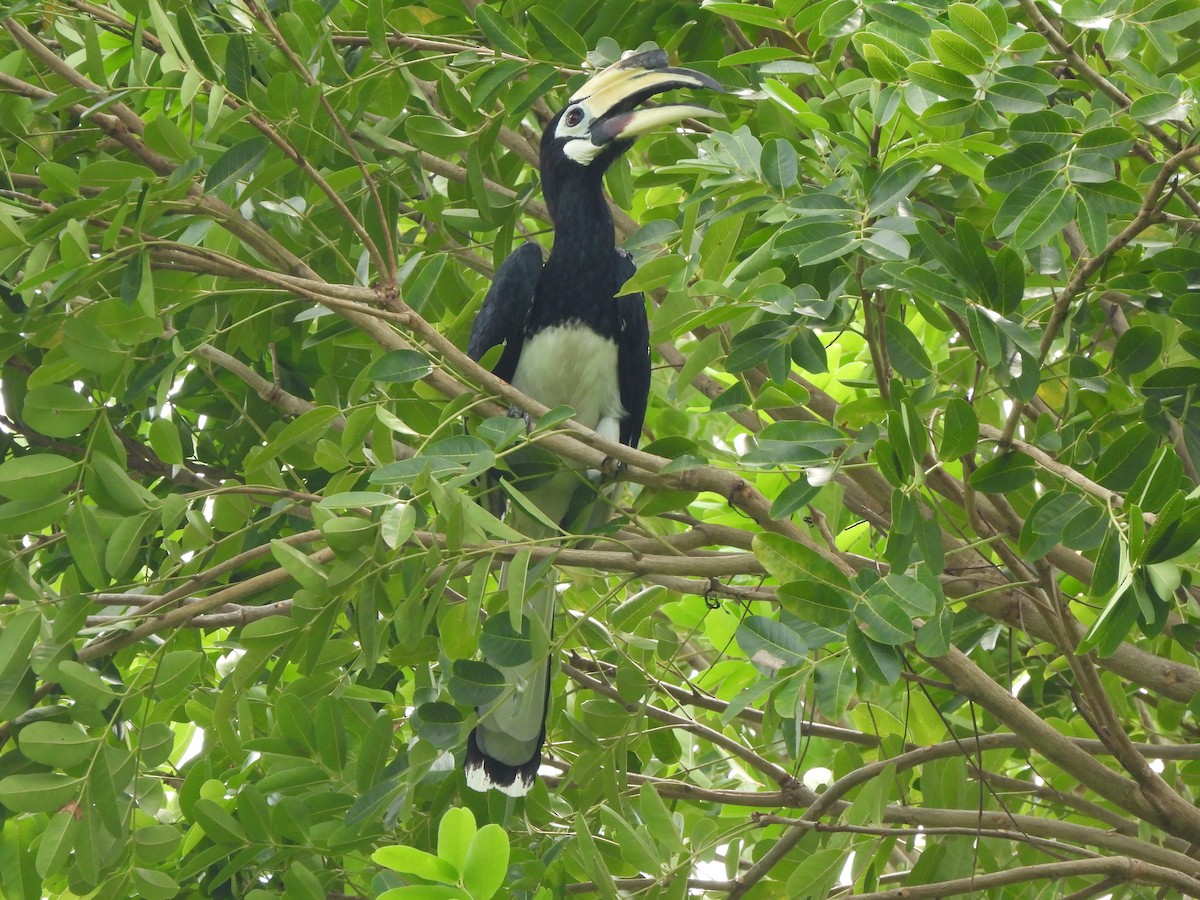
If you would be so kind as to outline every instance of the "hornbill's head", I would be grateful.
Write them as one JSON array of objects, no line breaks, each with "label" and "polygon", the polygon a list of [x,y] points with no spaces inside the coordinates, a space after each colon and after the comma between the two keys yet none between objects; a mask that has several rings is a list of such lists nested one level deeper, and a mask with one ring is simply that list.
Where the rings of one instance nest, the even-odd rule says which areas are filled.
[{"label": "hornbill's head", "polygon": [[544,190],[552,207],[557,185],[585,172],[598,180],[612,163],[631,146],[635,137],[678,124],[687,118],[721,115],[705,107],[686,104],[666,104],[642,108],[642,104],[653,96],[676,88],[704,88],[722,91],[722,86],[710,76],[688,69],[669,66],[666,52],[656,49],[629,56],[599,72],[578,89],[566,106],[547,125],[541,142],[541,164]]}]

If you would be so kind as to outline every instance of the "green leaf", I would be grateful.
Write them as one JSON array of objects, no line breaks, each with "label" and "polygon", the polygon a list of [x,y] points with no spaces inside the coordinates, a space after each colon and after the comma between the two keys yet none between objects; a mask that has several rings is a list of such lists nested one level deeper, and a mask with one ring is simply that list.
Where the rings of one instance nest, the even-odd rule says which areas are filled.
[{"label": "green leaf", "polygon": [[777,590],[781,605],[789,614],[805,621],[830,623],[840,625],[849,619],[851,602],[849,593],[810,579],[801,579],[781,584]]},{"label": "green leaf", "polygon": [[868,603],[875,597],[887,596],[896,601],[906,613],[914,617],[929,617],[936,613],[940,605],[939,600],[928,587],[910,576],[893,572],[873,584],[867,592]]},{"label": "green leaf", "polygon": [[394,496],[380,492],[368,491],[346,491],[326,496],[318,504],[321,508],[330,509],[350,509],[362,507],[369,508],[384,506],[394,506],[397,502]]},{"label": "green leaf", "polygon": [[826,222],[799,225],[782,232],[776,240],[776,251],[792,256],[795,264],[801,266],[812,266],[845,256],[861,243],[848,224],[837,222]]},{"label": "green leaf", "polygon": [[985,168],[985,178],[989,186],[995,190],[1005,193],[1013,191],[1027,182],[1030,177],[1036,174],[1049,171],[1056,171],[1061,165],[1061,154],[1052,144],[1038,141],[1022,145],[1010,152],[992,159]]},{"label": "green leaf", "polygon": [[180,885],[169,875],[163,872],[151,869],[136,867],[133,871],[133,880],[139,897],[149,900],[170,900],[178,895],[180,891]]},{"label": "green leaf", "polygon": [[168,760],[173,750],[176,735],[170,726],[162,722],[154,722],[147,725],[141,730],[138,743],[138,750],[142,764],[148,767],[157,767]]},{"label": "green leaf", "polygon": [[489,618],[484,624],[479,640],[480,648],[487,660],[497,666],[512,667],[528,662],[533,658],[531,632],[528,616],[523,619],[520,632],[514,630],[508,616],[498,615]]},{"label": "green leaf", "polygon": [[321,566],[300,550],[281,540],[275,540],[271,542],[271,554],[289,576],[306,589],[319,592],[324,589],[327,582],[327,575]]},{"label": "green leaf", "polygon": [[444,749],[454,747],[462,737],[463,716],[453,705],[439,701],[421,704],[410,718],[410,724],[417,735],[435,746]]},{"label": "green leaf", "polygon": [[94,509],[79,501],[71,504],[66,520],[66,536],[72,559],[81,574],[93,588],[103,588],[109,583],[104,568],[104,541]]},{"label": "green leaf", "polygon": [[322,533],[329,547],[339,555],[351,555],[373,544],[378,531],[376,523],[358,516],[339,516],[327,520],[320,525]]},{"label": "green leaf", "polygon": [[895,684],[899,678],[901,669],[901,658],[899,652],[893,647],[873,640],[857,629],[849,628],[846,635],[847,647],[854,659],[858,663],[859,671],[870,681],[880,684]]},{"label": "green leaf", "polygon": [[773,519],[781,520],[786,519],[815,499],[820,492],[820,487],[810,483],[807,477],[793,482],[779,492],[772,502],[770,514]]},{"label": "green leaf", "polygon": [[598,887],[601,894],[610,900],[615,900],[617,894],[611,883],[611,879],[598,847],[581,812],[577,812],[573,820],[574,830],[574,845],[584,869],[592,880]]},{"label": "green leaf", "polygon": [[1065,151],[1074,143],[1077,150],[1081,139],[1076,139],[1072,129],[1066,118],[1058,112],[1045,109],[1017,115],[1012,119],[1009,130],[1010,137],[1016,144],[1027,144],[1042,143],[1059,151]]},{"label": "green leaf", "polygon": [[521,32],[512,25],[491,7],[486,4],[479,4],[475,9],[475,15],[477,23],[494,48],[523,57],[528,55]]},{"label": "green leaf", "polygon": [[973,406],[962,398],[953,397],[947,403],[942,422],[942,434],[938,452],[939,458],[943,460],[954,459],[971,454],[977,448],[979,436],[979,422]]},{"label": "green leaf", "polygon": [[424,456],[448,461],[460,465],[475,465],[478,471],[483,471],[490,467],[495,458],[489,446],[479,438],[469,435],[455,435],[432,443],[426,446],[423,451]]},{"label": "green leaf", "polygon": [[848,439],[842,431],[832,426],[817,422],[779,421],[766,426],[759,434],[760,445],[773,443],[794,444],[812,450],[821,458],[831,457],[835,455],[847,445]]},{"label": "green leaf", "polygon": [[838,567],[825,559],[815,551],[784,536],[770,533],[756,534],[753,540],[753,552],[767,569],[780,583],[802,581],[814,581],[827,586],[837,592],[848,592],[850,586],[847,578]]},{"label": "green leaf", "polygon": [[928,620],[916,631],[916,647],[918,652],[925,656],[936,657],[945,655],[950,649],[953,627],[953,616],[947,606],[936,616]]},{"label": "green leaf", "polygon": [[1076,152],[1085,153],[1098,153],[1114,161],[1123,157],[1135,143],[1133,136],[1125,129],[1114,126],[1105,126],[1087,130],[1079,137],[1075,145]]},{"label": "green leaf", "polygon": [[142,513],[157,502],[155,497],[142,485],[131,478],[122,464],[103,453],[97,453],[92,458],[90,475],[94,475],[95,479],[88,482],[89,493],[105,508],[127,515]]},{"label": "green leaf", "polygon": [[74,660],[64,660],[58,664],[57,679],[62,688],[73,698],[81,704],[94,709],[103,709],[118,696],[113,688],[103,680],[102,676],[95,670]]},{"label": "green leaf", "polygon": [[999,113],[1031,113],[1044,109],[1046,104],[1044,94],[1035,86],[1021,81],[995,81],[985,93],[985,99],[995,107]]},{"label": "green leaf", "polygon": [[263,651],[270,651],[282,644],[297,630],[297,624],[287,616],[275,615],[251,621],[241,629],[240,641],[243,646]]},{"label": "green leaf", "polygon": [[79,464],[65,457],[50,453],[38,453],[8,459],[0,465],[0,495],[16,500],[28,500],[40,498],[57,493],[77,479],[79,472]]},{"label": "green leaf", "polygon": [[543,6],[536,6],[528,9],[529,20],[541,41],[553,58],[574,65],[585,59],[588,52],[588,45],[574,29],[548,8]]},{"label": "green leaf", "polygon": [[966,38],[977,47],[995,47],[998,43],[997,32],[985,13],[971,3],[959,2],[951,5],[948,10],[948,16],[951,27],[955,33]]},{"label": "green leaf", "polygon": [[1080,642],[1078,652],[1088,652],[1094,649],[1101,658],[1110,655],[1124,642],[1136,621],[1138,613],[1138,606],[1132,589],[1118,591],[1107,603]]},{"label": "green leaf", "polygon": [[21,415],[30,427],[50,438],[67,438],[76,435],[90,424],[96,415],[97,408],[86,395],[77,392],[67,385],[53,384],[31,389],[26,395]]},{"label": "green leaf", "polygon": [[680,279],[686,270],[687,263],[683,257],[672,254],[649,260],[641,265],[622,287],[623,292],[643,292],[656,290]]},{"label": "green leaf", "polygon": [[638,811],[657,844],[679,853],[687,852],[686,846],[679,835],[675,818],[653,786],[647,782],[642,785],[639,791]]},{"label": "green leaf", "polygon": [[818,705],[824,715],[832,721],[840,721],[857,689],[857,683],[853,667],[853,660],[850,653],[844,652],[821,659],[814,668],[815,678],[815,694]]},{"label": "green leaf", "polygon": [[986,493],[1002,494],[1016,490],[1032,482],[1035,477],[1037,468],[1035,461],[1024,454],[1015,451],[1000,455],[983,464],[970,475],[969,482],[974,489]]},{"label": "green leaf", "polygon": [[977,91],[974,85],[963,73],[935,63],[922,61],[911,64],[907,71],[914,84],[946,99],[973,100]]},{"label": "green leaf", "polygon": [[192,816],[204,831],[207,836],[217,843],[233,845],[246,845],[247,837],[243,828],[225,808],[211,799],[200,798],[192,805]]},{"label": "green leaf", "polygon": [[440,857],[413,847],[400,845],[379,848],[372,855],[372,860],[381,865],[399,872],[416,876],[425,880],[453,884],[457,883],[459,874],[455,866]]},{"label": "green leaf", "polygon": [[392,725],[390,716],[380,712],[370,724],[360,746],[356,768],[356,781],[358,789],[365,794],[379,784],[381,775],[391,751]]},{"label": "green leaf", "polygon": [[[88,316],[86,312],[78,316],[71,317],[64,327],[63,346],[68,356],[86,370],[107,374],[117,371],[126,363],[126,358],[120,347],[103,329],[103,325],[97,321],[98,316]],[[91,309],[101,310],[102,306]]]},{"label": "green leaf", "polygon": [[1106,449],[1097,462],[1093,474],[1094,480],[1115,491],[1124,491],[1131,487],[1141,473],[1148,465],[1158,443],[1158,437],[1144,424],[1139,423],[1134,425],[1123,433]]},{"label": "green leaf", "polygon": [[472,706],[481,706],[500,696],[505,688],[506,682],[503,674],[488,663],[465,659],[455,659],[452,665],[452,673],[447,686],[456,702]]},{"label": "green leaf", "polygon": [[375,381],[399,383],[410,383],[427,377],[432,371],[432,365],[424,355],[416,351],[403,349],[389,351],[373,363],[368,372],[368,377]]},{"label": "green leaf", "polygon": [[446,885],[411,885],[392,889],[379,894],[377,900],[472,900],[466,892],[459,888]]},{"label": "green leaf", "polygon": [[582,720],[590,735],[599,738],[615,738],[628,734],[636,719],[631,718],[629,711],[621,703],[603,698],[591,698],[581,703]]},{"label": "green leaf", "polygon": [[259,136],[247,139],[229,148],[211,165],[205,180],[205,190],[210,193],[215,193],[235,183],[246,179],[259,168],[270,147],[269,139]]},{"label": "green leaf", "polygon": [[184,48],[186,57],[208,81],[218,81],[219,75],[197,26],[197,22],[191,9],[187,5],[177,8],[175,23]]},{"label": "green leaf", "polygon": [[1071,222],[1074,217],[1076,200],[1075,195],[1064,187],[1056,187],[1039,195],[1033,204],[1026,208],[1015,230],[1013,237],[1016,245],[1023,248],[1041,246],[1049,242]]},{"label": "green leaf", "polygon": [[738,625],[737,640],[743,652],[758,668],[772,674],[785,667],[802,665],[806,660],[808,649],[802,637],[780,622],[761,615],[748,616]]},{"label": "green leaf", "polygon": [[381,534],[385,544],[392,549],[396,549],[407,542],[415,530],[417,519],[415,507],[408,503],[403,503],[392,506],[381,517]]},{"label": "green leaf", "polygon": [[412,115],[404,121],[404,135],[417,148],[438,156],[452,156],[467,149],[470,145],[471,135],[439,117],[423,115]]},{"label": "green leaf", "polygon": [[608,613],[608,623],[614,629],[622,630],[633,628],[661,605],[666,589],[660,585],[649,585],[621,603]]},{"label": "green leaf", "polygon": [[776,192],[783,193],[796,184],[799,170],[799,162],[795,149],[790,142],[779,137],[766,143],[763,148],[761,160],[762,171],[767,184]]},{"label": "green leaf", "polygon": [[[1121,375],[1128,376],[1143,371],[1151,366],[1161,355],[1163,348],[1163,339],[1159,330],[1149,325],[1136,325],[1131,327],[1119,338],[1113,351],[1113,365]],[[4,469],[0,465],[0,473]]]},{"label": "green leaf", "polygon": [[885,316],[883,321],[889,359],[896,372],[903,377],[913,379],[923,379],[932,374],[933,364],[921,343],[902,321],[892,316]]},{"label": "green leaf", "polygon": [[30,723],[22,729],[18,736],[18,745],[23,755],[30,760],[62,769],[70,768],[86,760],[95,752],[98,741],[76,724],[43,721]]},{"label": "green leaf", "polygon": [[864,600],[855,609],[855,616],[865,634],[873,640],[885,645],[899,645],[911,640],[913,636],[913,624],[912,617],[897,600],[894,592],[885,590],[873,590],[864,595]]},{"label": "green leaf", "polygon": [[[486,824],[475,833],[466,852],[465,863],[462,867],[462,883],[474,900],[488,900],[500,890],[506,880],[510,851],[508,834],[498,824]],[[441,853],[441,842],[439,833],[439,853]]]},{"label": "green leaf", "polygon": [[1025,265],[1020,255],[1012,247],[1004,246],[997,251],[993,260],[995,275],[995,289],[994,296],[996,308],[1006,316],[1017,310],[1024,296],[1025,280]]},{"label": "green leaf", "polygon": [[149,440],[152,448],[159,459],[170,465],[182,465],[184,461],[184,452],[178,429],[172,421],[162,418],[158,418],[151,422],[149,429]]},{"label": "green leaf", "polygon": [[170,858],[182,840],[182,836],[175,826],[167,824],[156,824],[137,828],[132,834],[135,855],[138,861],[145,864],[158,864]]},{"label": "green leaf", "polygon": [[1126,185],[1114,182],[1099,184],[1075,183],[1073,187],[1080,200],[1106,213],[1131,213],[1137,209],[1139,201],[1136,193]]},{"label": "green leaf", "polygon": [[907,159],[889,167],[883,171],[871,187],[868,198],[868,215],[877,215],[894,210],[898,204],[908,199],[913,188],[929,174],[928,166],[916,159]]},{"label": "green leaf", "polygon": [[61,871],[69,858],[79,826],[78,821],[72,811],[64,810],[53,815],[42,834],[35,863],[38,874],[44,879]]},{"label": "green leaf", "polygon": [[235,33],[230,35],[226,46],[225,65],[225,81],[229,91],[237,97],[244,99],[249,99],[249,86],[253,77],[246,39],[242,33]]},{"label": "green leaf", "polygon": [[[6,679],[24,672],[29,668],[30,654],[37,640],[43,621],[39,608],[35,606],[27,606],[6,617],[0,630],[0,679]],[[5,715],[6,720],[12,715]]]},{"label": "green leaf", "polygon": [[1174,559],[1192,549],[1200,538],[1200,510],[1191,509],[1178,516],[1168,503],[1160,513],[1158,519],[1146,538],[1140,562],[1148,566]]},{"label": "green leaf", "polygon": [[1152,125],[1167,121],[1186,120],[1189,105],[1175,94],[1164,92],[1155,92],[1136,98],[1129,109],[1130,116],[1143,124]]},{"label": "green leaf", "polygon": [[984,70],[986,62],[982,52],[968,39],[952,31],[936,30],[930,36],[930,44],[939,61],[948,68],[966,75],[976,74]]},{"label": "green leaf", "polygon": [[1049,492],[1040,497],[1026,519],[1020,538],[1019,546],[1021,554],[1032,560],[1039,559],[1063,539],[1063,533],[1067,525],[1084,510],[1090,507],[1080,495]]},{"label": "green leaf", "polygon": [[340,415],[339,410],[331,406],[319,406],[303,413],[285,426],[275,434],[265,447],[255,450],[257,459],[283,456],[291,448],[315,443],[322,436],[328,433],[332,424]]},{"label": "green leaf", "polygon": [[797,865],[789,877],[785,890],[789,896],[800,896],[807,893],[815,897],[827,896],[836,886],[846,861],[846,850],[838,845],[815,850],[799,860]]},{"label": "green leaf", "polygon": [[61,773],[12,774],[0,779],[0,804],[14,812],[21,813],[34,813],[53,812],[79,797],[83,787],[83,779],[71,777]]},{"label": "green leaf", "polygon": [[1142,382],[1141,391],[1148,398],[1154,398],[1164,402],[1185,398],[1192,399],[1200,386],[1200,367],[1192,366],[1172,366],[1153,373]]},{"label": "green leaf", "polygon": [[898,82],[904,79],[904,70],[907,60],[902,60],[898,66],[892,57],[878,44],[874,43],[858,42],[862,35],[855,35],[856,41],[859,45],[859,50],[867,65],[868,71],[876,80],[886,83]]},{"label": "green leaf", "polygon": [[748,5],[718,0],[702,0],[701,8],[718,16],[744,22],[748,24],[779,30],[784,30],[784,26],[779,17],[773,10],[755,5]]}]

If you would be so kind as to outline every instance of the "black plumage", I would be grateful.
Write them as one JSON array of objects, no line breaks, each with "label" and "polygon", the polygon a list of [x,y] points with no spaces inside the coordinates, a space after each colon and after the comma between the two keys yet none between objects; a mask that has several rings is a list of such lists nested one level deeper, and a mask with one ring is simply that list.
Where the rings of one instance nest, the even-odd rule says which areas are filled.
[{"label": "black plumage", "polygon": [[[640,135],[681,122],[685,117],[714,114],[701,106],[673,105],[639,108],[650,97],[678,87],[721,88],[715,81],[700,73],[668,66],[666,54],[657,50],[638,54],[609,67],[585,83],[545,128],[540,153],[542,189],[555,226],[553,248],[544,262],[540,246],[527,242],[513,252],[498,269],[473,326],[467,352],[476,361],[498,344],[504,347],[493,372],[547,406],[570,405],[578,422],[628,446],[638,445],[650,388],[649,326],[643,294],[621,294],[622,287],[636,270],[630,255],[616,248],[613,221],[603,189],[603,173]],[[545,657],[503,670],[510,688],[502,697],[479,709],[479,724],[471,734],[464,766],[469,786],[522,796],[532,784],[539,764],[549,695],[550,660]],[[611,497],[598,473],[585,473],[562,466],[557,473],[540,478],[521,490],[547,519],[569,534],[586,533],[607,518]],[[543,586],[524,601],[532,628],[551,634],[554,586]],[[532,538],[551,537],[542,523],[515,510],[515,527]]]}]

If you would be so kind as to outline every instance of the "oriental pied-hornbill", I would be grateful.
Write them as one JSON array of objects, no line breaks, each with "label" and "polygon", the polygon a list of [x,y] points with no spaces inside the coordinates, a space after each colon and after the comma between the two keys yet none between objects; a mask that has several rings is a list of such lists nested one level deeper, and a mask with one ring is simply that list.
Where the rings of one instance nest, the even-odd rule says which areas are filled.
[{"label": "oriental pied-hornbill", "polygon": [[[715,80],[699,72],[669,66],[665,51],[653,50],[630,56],[591,77],[546,126],[539,149],[542,190],[554,224],[553,247],[544,265],[540,247],[530,241],[514,251],[499,268],[473,325],[467,353],[477,361],[492,347],[504,346],[493,372],[548,407],[571,406],[579,423],[632,447],[638,443],[650,387],[649,329],[643,295],[619,293],[636,268],[628,254],[616,248],[613,221],[603,190],[603,174],[641,135],[682,122],[685,118],[716,114],[706,108],[681,104],[642,106],[651,97],[676,88],[722,88]],[[468,785],[477,790],[495,788],[511,796],[523,796],[532,786],[540,763],[549,698],[551,658],[544,652],[524,664],[503,669],[508,688],[498,699],[478,708],[479,722],[469,738],[464,768]],[[612,498],[598,474],[564,466],[520,488],[542,514],[543,522],[515,507],[511,514],[518,531],[536,539],[551,536],[544,521],[558,523],[560,533],[585,534],[604,522]],[[524,601],[535,646],[548,646],[556,591],[550,584],[536,589]]]}]

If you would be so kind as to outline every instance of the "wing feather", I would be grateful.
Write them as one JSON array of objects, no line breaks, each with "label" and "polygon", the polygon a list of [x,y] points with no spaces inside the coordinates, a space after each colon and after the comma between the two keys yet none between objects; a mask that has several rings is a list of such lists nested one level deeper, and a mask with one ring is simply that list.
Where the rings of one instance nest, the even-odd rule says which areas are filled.
[{"label": "wing feather", "polygon": [[474,321],[467,348],[468,356],[477,361],[493,347],[504,344],[505,350],[494,370],[497,375],[511,382],[523,342],[525,328],[543,266],[541,246],[527,241],[511,253],[497,270],[491,286]]},{"label": "wing feather", "polygon": [[[620,423],[620,441],[628,446],[636,447],[639,441],[646,411],[651,381],[650,332],[644,296],[641,292],[617,297],[620,330],[617,338],[618,348],[618,377],[621,402],[625,412]],[[616,293],[637,270],[628,252],[618,250],[618,256]]]}]

